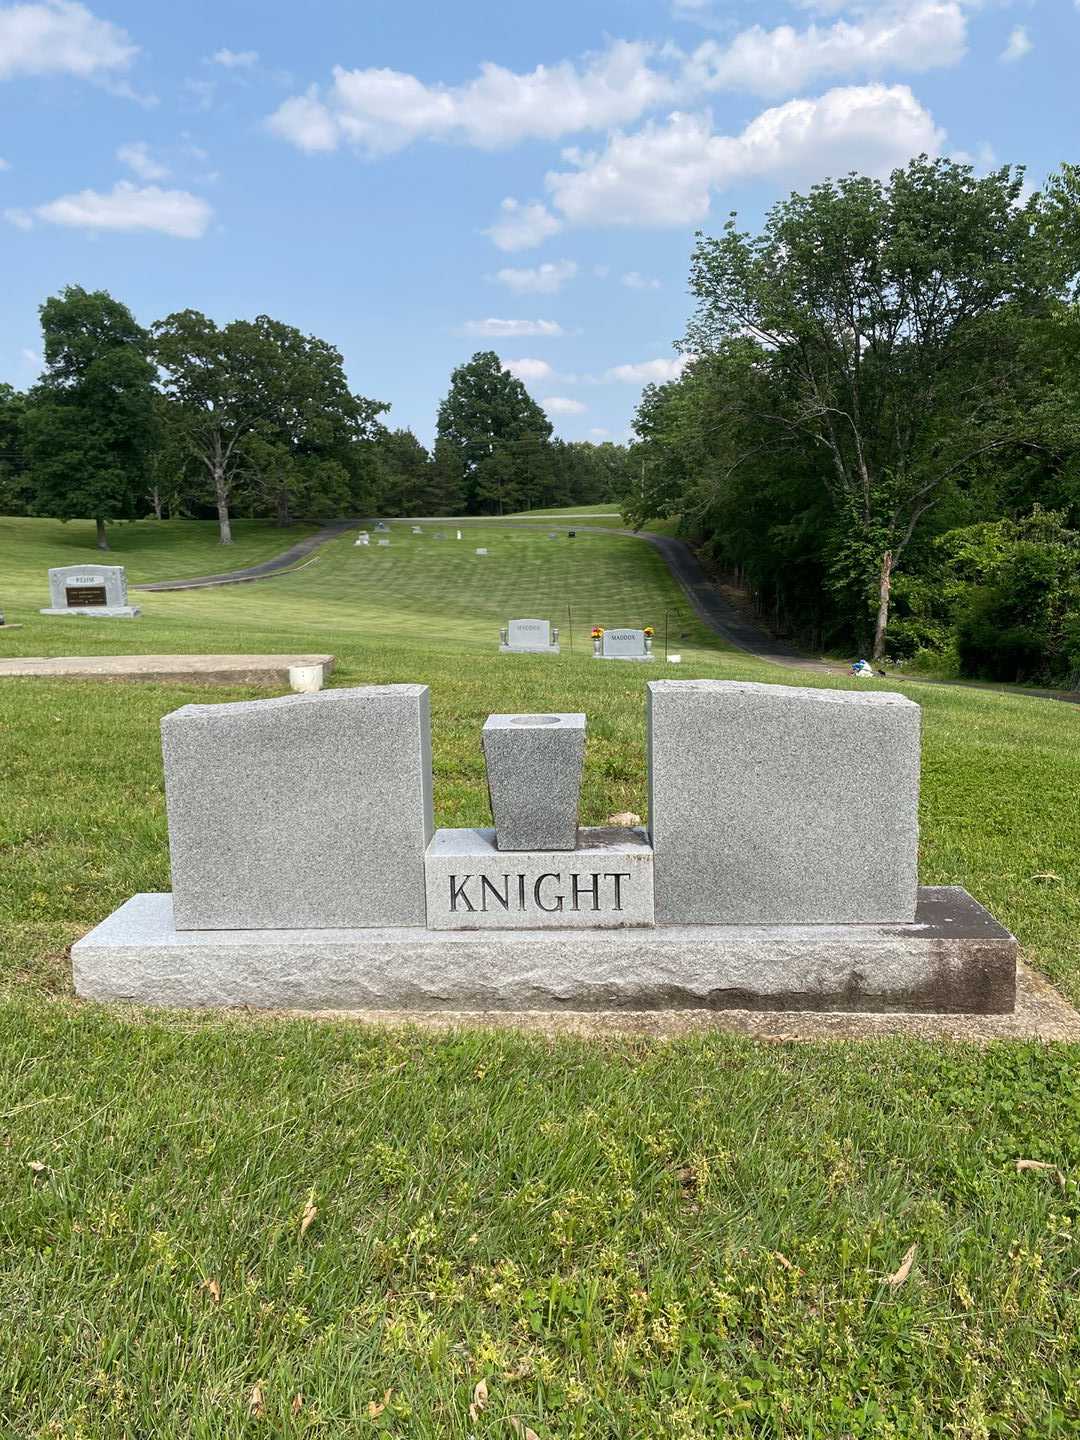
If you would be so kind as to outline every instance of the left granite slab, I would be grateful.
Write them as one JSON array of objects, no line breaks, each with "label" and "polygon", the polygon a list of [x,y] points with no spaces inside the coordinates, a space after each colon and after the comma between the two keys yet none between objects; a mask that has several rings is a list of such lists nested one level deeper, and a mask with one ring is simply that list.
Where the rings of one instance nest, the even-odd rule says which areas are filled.
[{"label": "left granite slab", "polygon": [[162,718],[161,726],[176,925],[181,931],[416,926],[425,924],[424,853],[433,832],[429,692],[424,684],[355,687],[230,704],[185,706]]}]

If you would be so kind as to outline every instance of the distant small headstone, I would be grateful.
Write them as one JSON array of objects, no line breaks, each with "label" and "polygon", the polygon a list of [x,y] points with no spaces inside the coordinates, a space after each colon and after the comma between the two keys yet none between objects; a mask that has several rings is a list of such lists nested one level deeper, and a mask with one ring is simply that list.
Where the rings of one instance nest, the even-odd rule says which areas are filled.
[{"label": "distant small headstone", "polygon": [[576,538],[576,531],[571,529],[568,533],[568,538]]},{"label": "distant small headstone", "polygon": [[456,533],[456,540],[461,541],[463,537],[462,532],[459,528]]},{"label": "distant small headstone", "polygon": [[477,547],[475,551],[476,555],[486,556],[488,553],[488,549],[485,547]]},{"label": "distant small headstone", "polygon": [[618,628],[605,630],[600,637],[594,639],[594,658],[631,660],[636,661],[651,661],[655,658],[652,653],[652,639],[641,629]]},{"label": "distant small headstone", "polygon": [[514,619],[500,632],[500,652],[505,653],[539,653],[560,654],[559,630],[551,626],[547,619]]},{"label": "distant small headstone", "polygon": [[380,521],[375,524],[374,528],[376,532],[387,532],[389,528],[385,522]]},{"label": "distant small headstone", "polygon": [[423,534],[422,529],[420,526],[415,525],[411,527],[411,533],[415,535]]},{"label": "distant small headstone", "polygon": [[107,618],[134,618],[140,614],[139,608],[128,605],[126,574],[123,566],[99,565],[52,567],[49,573],[51,605],[40,612],[46,615],[77,615]]},{"label": "distant small headstone", "polygon": [[379,539],[377,543],[379,547],[390,547],[390,539]]},{"label": "distant small headstone", "polygon": [[355,546],[368,546],[370,543],[370,535],[365,531],[360,533],[354,543]]}]

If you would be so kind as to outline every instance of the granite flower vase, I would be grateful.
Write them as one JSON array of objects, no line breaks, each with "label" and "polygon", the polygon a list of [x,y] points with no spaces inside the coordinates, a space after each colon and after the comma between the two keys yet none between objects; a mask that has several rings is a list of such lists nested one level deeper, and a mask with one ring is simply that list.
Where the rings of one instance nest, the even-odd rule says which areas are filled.
[{"label": "granite flower vase", "polygon": [[579,798],[583,765],[586,721],[583,713],[539,715],[491,715],[483,729],[483,743],[491,807],[496,833],[496,846],[501,851],[573,851],[576,845]]}]

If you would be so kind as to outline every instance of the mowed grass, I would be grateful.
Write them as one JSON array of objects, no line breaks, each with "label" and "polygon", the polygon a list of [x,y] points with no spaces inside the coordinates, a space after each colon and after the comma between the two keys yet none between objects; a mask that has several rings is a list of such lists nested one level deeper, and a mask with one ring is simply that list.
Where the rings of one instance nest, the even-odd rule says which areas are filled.
[{"label": "mowed grass", "polygon": [[94,523],[76,520],[65,524],[32,518],[0,516],[0,554],[3,558],[0,604],[14,605],[13,592],[18,592],[19,602],[35,609],[49,604],[47,569],[61,565],[101,564],[125,566],[129,584],[216,573],[262,562],[280,553],[320,527],[303,521],[285,530],[265,520],[233,520],[233,545],[226,547],[219,545],[217,525],[205,521],[179,520],[120,523],[107,526],[108,551],[97,550]]},{"label": "mowed grass", "polygon": [[[674,1041],[544,1039],[466,1031],[443,1037],[295,1018],[151,1013],[82,1004],[71,998],[66,945],[135,891],[168,888],[158,720],[176,705],[267,693],[210,687],[0,680],[0,1409],[0,1435],[51,1437],[441,1436],[638,1437],[1036,1437],[1075,1434],[1080,1406],[1078,1189],[1080,1113],[1076,1046],[997,1045],[988,1050],[894,1042],[778,1047],[722,1036]],[[488,817],[479,729],[491,710],[585,710],[590,720],[582,817],[593,824],[617,808],[645,812],[643,682],[663,673],[847,686],[847,681],[778,670],[716,647],[687,619],[683,670],[592,662],[576,623],[654,623],[681,598],[648,545],[614,536],[561,541],[493,525],[438,543],[395,525],[388,554],[335,541],[300,573],[215,591],[140,596],[146,615],[131,623],[37,617],[49,551],[47,522],[19,522],[39,529],[35,558],[5,554],[5,571],[27,623],[2,641],[28,652],[332,650],[336,684],[420,680],[432,685],[436,823],[482,824]],[[921,878],[965,885],[1018,932],[1028,957],[1080,1000],[1080,751],[1075,707],[945,687],[925,687]],[[498,624],[516,613],[556,616],[556,595],[575,608],[575,648],[555,660],[494,654]],[[187,564],[179,545],[175,573],[224,568],[196,545]],[[481,1379],[488,1404],[468,1415]]]}]

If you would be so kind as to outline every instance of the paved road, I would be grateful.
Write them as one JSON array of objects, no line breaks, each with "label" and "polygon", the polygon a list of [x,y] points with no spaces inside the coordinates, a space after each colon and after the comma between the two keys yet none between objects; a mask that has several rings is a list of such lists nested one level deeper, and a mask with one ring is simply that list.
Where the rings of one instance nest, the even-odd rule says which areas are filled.
[{"label": "paved road", "polygon": [[128,589],[157,592],[186,590],[241,583],[264,578],[290,568],[329,540],[354,527],[355,521],[337,521],[315,532],[272,559],[249,567],[207,576],[132,585]]}]

